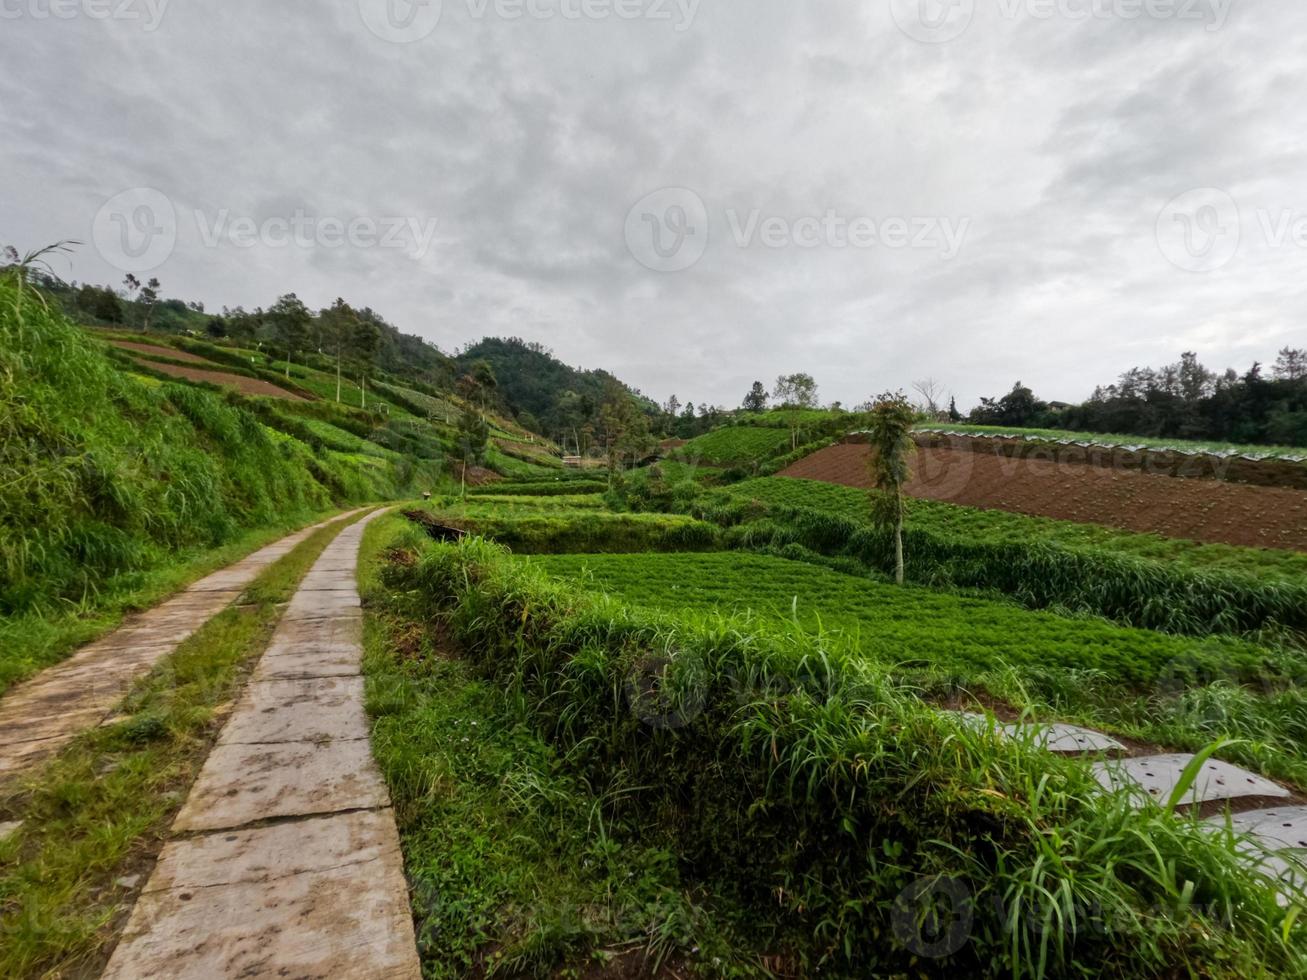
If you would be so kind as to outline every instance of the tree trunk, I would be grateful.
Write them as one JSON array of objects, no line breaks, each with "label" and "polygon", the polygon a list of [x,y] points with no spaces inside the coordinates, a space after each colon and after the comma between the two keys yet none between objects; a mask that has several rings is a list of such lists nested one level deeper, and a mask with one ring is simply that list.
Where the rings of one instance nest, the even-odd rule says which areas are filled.
[{"label": "tree trunk", "polygon": [[342,394],[341,361],[340,353],[338,350],[337,369],[337,382],[336,403],[340,405]]},{"label": "tree trunk", "polygon": [[366,374],[360,378],[361,400],[361,408],[365,410],[366,408]]},{"label": "tree trunk", "polygon": [[466,461],[463,461],[461,467],[461,499],[466,500],[466,475],[467,465]]},{"label": "tree trunk", "polygon": [[905,569],[903,545],[903,521],[901,512],[896,521],[895,530],[895,569],[896,583],[901,586],[905,583]]},{"label": "tree trunk", "polygon": [[287,362],[286,366],[285,375],[286,380],[289,380],[290,376],[290,371],[292,352],[288,350],[287,358]]}]

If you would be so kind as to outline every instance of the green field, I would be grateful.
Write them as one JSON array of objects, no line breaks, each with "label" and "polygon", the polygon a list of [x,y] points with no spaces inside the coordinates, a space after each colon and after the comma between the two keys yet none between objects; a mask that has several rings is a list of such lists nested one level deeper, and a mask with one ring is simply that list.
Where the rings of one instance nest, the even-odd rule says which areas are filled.
[{"label": "green field", "polygon": [[[985,510],[925,500],[912,500],[909,507],[908,526],[983,542],[1025,543],[1035,541],[1051,543],[1068,548],[1093,548],[1156,561],[1176,562],[1195,569],[1219,569],[1292,579],[1307,577],[1307,554],[1287,551],[1236,547],[1119,531],[1099,525],[1060,521],[996,510]],[[726,488],[733,495],[774,505],[809,508],[860,522],[869,521],[869,500],[866,491],[822,482],[781,477],[765,477],[745,481]]]},{"label": "green field", "polygon": [[1240,680],[1261,681],[1267,664],[1267,651],[1235,639],[1211,639],[1201,642],[1108,624],[1100,620],[1072,619],[1021,609],[1009,603],[963,597],[926,588],[901,588],[779,558],[735,553],[688,555],[558,555],[532,559],[551,574],[572,580],[645,608],[670,613],[701,612],[753,615],[770,624],[795,624],[807,631],[822,631],[879,663],[975,674],[1008,666],[1094,670],[1124,684],[1140,686],[1154,683],[1183,664],[1198,670],[1221,670]]},{"label": "green field", "polygon": [[738,426],[732,426],[716,430],[692,440],[675,452],[676,457],[689,462],[723,466],[753,462],[788,450],[792,442],[788,429]]}]

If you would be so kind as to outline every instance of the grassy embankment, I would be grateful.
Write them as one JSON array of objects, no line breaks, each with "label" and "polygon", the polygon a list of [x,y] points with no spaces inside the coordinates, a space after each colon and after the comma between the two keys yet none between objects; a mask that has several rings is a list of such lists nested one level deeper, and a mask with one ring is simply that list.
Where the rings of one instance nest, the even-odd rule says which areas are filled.
[{"label": "grassy embankment", "polygon": [[0,277],[0,526],[0,690],[65,655],[70,649],[113,626],[126,611],[148,605],[179,586],[281,534],[348,505],[400,496],[430,475],[421,462],[396,451],[383,458],[336,450],[267,423],[282,417],[264,401],[140,376],[123,369],[99,344],[47,305],[43,297],[12,274]]}]

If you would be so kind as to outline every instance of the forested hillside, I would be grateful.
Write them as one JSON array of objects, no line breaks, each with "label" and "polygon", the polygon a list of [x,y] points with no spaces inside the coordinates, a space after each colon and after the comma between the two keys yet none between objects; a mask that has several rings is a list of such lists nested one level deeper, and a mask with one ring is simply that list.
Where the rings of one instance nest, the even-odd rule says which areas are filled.
[{"label": "forested hillside", "polygon": [[[546,347],[517,338],[486,338],[460,352],[458,363],[465,371],[481,361],[489,365],[497,381],[501,399],[527,427],[551,436],[578,429],[596,421],[600,408],[615,384],[626,389],[616,377],[604,370],[587,370],[568,366],[559,360]],[[633,390],[643,410],[652,416],[657,410],[656,405]]]}]

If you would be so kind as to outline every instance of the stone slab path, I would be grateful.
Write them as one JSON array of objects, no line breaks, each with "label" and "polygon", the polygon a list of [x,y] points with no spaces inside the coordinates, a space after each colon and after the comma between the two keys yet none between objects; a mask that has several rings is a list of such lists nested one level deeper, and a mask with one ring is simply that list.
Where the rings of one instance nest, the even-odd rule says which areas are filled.
[{"label": "stone slab path", "polygon": [[420,978],[420,973],[399,844],[386,787],[371,755],[361,673],[362,612],[354,575],[362,530],[379,512],[344,530],[324,552],[297,591],[173,827],[174,840],[166,844],[103,976],[112,980],[143,978]]},{"label": "stone slab path", "polygon": [[[1300,866],[1307,860],[1307,807],[1287,805],[1277,809],[1251,809],[1276,799],[1292,800],[1291,791],[1254,773],[1218,759],[1208,759],[1181,801],[1181,805],[1224,804],[1229,808],[1245,807],[1245,812],[1229,812],[1207,819],[1213,831],[1230,830],[1237,836],[1236,847],[1247,856],[1252,867],[1291,890],[1307,893],[1307,877]],[[1077,726],[1038,723],[1005,725],[978,713],[949,711],[970,727],[982,729],[990,724],[1003,737],[1026,738],[1054,753],[1100,757],[1092,766],[1093,774],[1106,791],[1130,793],[1137,807],[1167,803],[1180,785],[1186,770],[1197,757],[1193,754],[1156,754],[1125,758],[1103,758],[1110,754],[1125,754],[1128,747],[1107,735]],[[1282,890],[1278,899],[1286,905],[1287,896]]]},{"label": "stone slab path", "polygon": [[290,535],[201,580],[160,605],[130,617],[115,631],[79,649],[73,656],[11,689],[0,701],[0,783],[14,777],[51,758],[80,733],[102,722],[136,681],[242,593],[266,568],[285,556],[317,530],[362,512],[356,509]]}]

